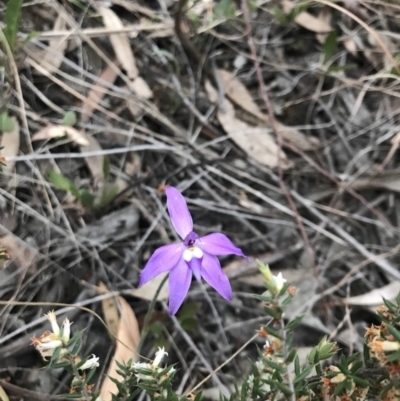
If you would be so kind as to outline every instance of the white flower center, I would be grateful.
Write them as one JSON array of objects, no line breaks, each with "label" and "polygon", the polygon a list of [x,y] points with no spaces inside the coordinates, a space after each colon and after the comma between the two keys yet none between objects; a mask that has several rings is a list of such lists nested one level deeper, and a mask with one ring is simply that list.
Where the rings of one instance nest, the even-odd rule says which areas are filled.
[{"label": "white flower center", "polygon": [[198,259],[203,257],[203,251],[199,248],[195,246],[193,246],[185,249],[183,253],[183,257],[186,262],[190,262],[191,261],[193,257],[198,258]]}]

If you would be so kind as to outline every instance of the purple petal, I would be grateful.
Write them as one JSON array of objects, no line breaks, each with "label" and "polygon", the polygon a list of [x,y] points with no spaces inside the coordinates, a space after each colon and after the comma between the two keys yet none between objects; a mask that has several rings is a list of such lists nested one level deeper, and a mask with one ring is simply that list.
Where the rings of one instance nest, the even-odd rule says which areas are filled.
[{"label": "purple petal", "polygon": [[247,258],[243,253],[240,248],[236,247],[230,240],[227,236],[221,233],[214,233],[201,237],[199,240],[201,247],[204,251],[212,255],[220,256],[224,255],[233,254],[241,256]]},{"label": "purple petal", "polygon": [[192,272],[184,259],[181,259],[179,263],[170,271],[169,276],[169,312],[170,316],[175,315],[178,310],[182,304],[188,292],[191,282],[192,276]]},{"label": "purple petal", "polygon": [[187,262],[187,263],[192,271],[192,272],[197,280],[200,281],[201,279],[201,270],[202,258],[198,258],[194,257],[190,260],[192,261]]},{"label": "purple petal", "polygon": [[183,247],[182,243],[176,243],[174,244],[166,245],[159,248],[155,251],[148,261],[145,267],[140,274],[139,287],[157,276],[162,273],[170,270],[174,268],[178,263],[182,257]]},{"label": "purple petal", "polygon": [[183,239],[193,230],[193,223],[191,215],[188,209],[187,204],[184,198],[180,192],[174,187],[168,186],[166,188],[167,202],[167,206],[170,216],[172,224],[179,236]]},{"label": "purple petal", "polygon": [[226,275],[223,271],[221,267],[220,263],[217,257],[206,253],[204,253],[202,263],[202,275],[206,282],[212,287],[224,298],[229,301],[233,300],[232,299],[232,291],[231,286],[228,279]]}]

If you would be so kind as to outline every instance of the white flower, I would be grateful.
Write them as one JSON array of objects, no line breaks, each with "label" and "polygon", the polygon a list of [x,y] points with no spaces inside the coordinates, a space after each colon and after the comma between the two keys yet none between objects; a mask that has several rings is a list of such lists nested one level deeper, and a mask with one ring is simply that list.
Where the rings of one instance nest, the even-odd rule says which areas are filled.
[{"label": "white flower", "polygon": [[247,381],[249,388],[250,391],[252,391],[254,384],[254,375],[252,374],[248,376],[248,380]]},{"label": "white flower", "polygon": [[260,360],[259,360],[255,362],[255,365],[258,371],[261,372],[264,370],[264,363]]},{"label": "white flower", "polygon": [[157,369],[158,368],[161,361],[165,355],[168,355],[167,351],[166,353],[164,347],[160,348],[160,346],[157,352],[156,351],[154,362],[153,360],[152,367],[153,369]]},{"label": "white flower", "polygon": [[147,370],[151,370],[149,365],[148,363],[140,362],[135,362],[132,366],[133,369],[138,370],[143,370],[143,369]]},{"label": "white flower", "polygon": [[79,367],[80,370],[84,370],[91,369],[95,367],[98,367],[99,365],[98,360],[99,362],[99,357],[97,357],[93,354],[92,353],[92,357],[87,360],[83,365]]},{"label": "white flower", "polygon": [[281,272],[276,276],[274,275],[273,277],[277,292],[279,293],[282,289],[284,285],[287,281],[285,278],[284,279]]},{"label": "white flower", "polygon": [[61,340],[52,340],[50,341],[46,341],[48,342],[43,341],[37,344],[36,347],[39,350],[44,350],[55,349],[61,346],[62,346],[62,344]]},{"label": "white flower", "polygon": [[50,311],[45,315],[50,322],[51,324],[53,333],[57,336],[60,334],[60,328],[57,322],[55,313],[53,312],[55,311]]},{"label": "white flower", "polygon": [[62,341],[66,344],[68,343],[70,339],[70,335],[71,331],[70,328],[71,324],[68,318],[65,318],[64,322],[63,323],[63,328]]}]

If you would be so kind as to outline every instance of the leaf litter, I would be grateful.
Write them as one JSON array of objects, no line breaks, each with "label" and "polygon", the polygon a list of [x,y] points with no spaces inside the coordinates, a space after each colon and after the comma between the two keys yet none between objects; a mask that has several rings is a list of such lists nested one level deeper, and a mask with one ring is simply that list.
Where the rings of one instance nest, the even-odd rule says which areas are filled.
[{"label": "leaf litter", "polygon": [[[26,116],[17,106],[19,101],[11,90],[10,114],[17,122],[28,119],[28,132],[24,125],[6,145],[11,158],[3,176],[15,175],[16,180],[0,188],[0,215],[11,213],[18,221],[13,229],[0,235],[0,243],[8,246],[12,260],[8,267],[35,271],[38,250],[44,275],[18,276],[24,290],[16,293],[16,300],[24,301],[31,296],[62,303],[75,303],[88,298],[86,291],[95,281],[120,290],[127,298],[118,297],[102,304],[105,318],[128,348],[115,343],[115,354],[108,373],[115,374],[115,358],[131,357],[140,338],[136,316],[142,321],[160,282],[156,281],[137,289],[138,274],[154,248],[175,240],[165,214],[163,194],[157,188],[167,185],[181,186],[192,205],[202,235],[217,230],[227,234],[251,256],[266,257],[275,272],[298,279],[300,303],[307,306],[307,317],[298,332],[316,344],[323,332],[330,332],[346,314],[344,304],[369,309],[369,302],[379,303],[382,295],[391,299],[397,288],[375,258],[396,269],[400,262],[396,247],[400,240],[398,227],[398,144],[394,138],[398,130],[398,93],[392,67],[398,40],[391,30],[396,21],[386,24],[385,5],[379,15],[361,5],[363,15],[376,22],[374,28],[390,54],[382,53],[381,45],[354,20],[336,10],[310,7],[295,15],[292,0],[277,6],[287,21],[281,21],[269,3],[255,4],[251,23],[265,82],[285,144],[280,150],[267,114],[259,100],[260,95],[241,23],[241,11],[234,8],[232,16],[214,15],[215,3],[196,4],[194,16],[186,13],[181,21],[186,37],[205,63],[197,63],[173,31],[175,12],[174,2],[163,2],[163,11],[152,5],[113,0],[111,5],[97,3],[85,13],[64,3],[54,16],[69,12],[68,26],[58,17],[48,20],[47,4],[25,4],[20,36],[25,38],[31,29],[41,31],[35,40],[48,41],[47,49],[37,52],[34,64],[30,59],[18,58]],[[255,263],[235,264],[237,260],[220,259],[232,278],[234,301],[230,304],[211,298],[219,320],[228,337],[228,345],[220,343],[215,334],[216,317],[195,284],[185,302],[196,302],[196,317],[201,323],[201,330],[189,333],[207,360],[215,362],[214,368],[255,332],[263,307],[242,294],[261,291]],[[169,353],[173,363],[182,358],[192,364],[191,379],[199,382],[205,375],[190,343],[186,343],[160,306],[169,296],[165,285],[156,306],[156,324],[144,345],[143,354],[152,355],[153,341],[176,342]],[[49,172],[57,171],[94,195],[104,183],[106,158],[110,183],[118,182],[121,193],[101,210],[73,206],[48,182]],[[304,260],[304,245],[297,229],[296,218],[278,181],[283,180],[295,201],[298,217],[309,224],[305,229],[318,260],[315,272]],[[94,353],[113,347],[112,338],[97,332],[97,327],[77,316],[76,324],[81,323],[93,339]],[[5,319],[7,333],[13,331],[15,319],[22,325],[30,323],[34,309],[10,307]],[[203,80],[206,63],[218,76],[218,90]],[[59,123],[64,116],[62,110],[75,110],[80,118],[71,125]],[[383,213],[392,226],[391,231],[379,224],[370,209]],[[334,285],[357,265],[363,266],[338,289]],[[236,373],[229,364],[221,375],[229,385]],[[163,64],[152,46],[174,56]],[[30,145],[48,159],[30,160]],[[364,203],[343,190],[343,185],[354,189],[364,199]],[[350,323],[361,324],[363,319],[354,307]],[[248,355],[237,359],[243,373],[248,367]],[[7,71],[0,84],[15,88]],[[22,388],[29,378],[10,374]],[[114,390],[106,380],[102,390],[108,398]],[[40,75],[30,74],[29,65],[39,69]],[[283,169],[281,177],[276,173],[279,159]],[[37,392],[44,393],[42,386],[32,383]],[[325,306],[336,304],[334,315]],[[292,309],[289,316],[295,318],[300,311]],[[336,240],[341,244],[340,252],[333,247]],[[183,367],[179,379],[190,372]],[[9,293],[2,291],[1,299],[8,299]],[[314,199],[315,191],[325,195]]]}]

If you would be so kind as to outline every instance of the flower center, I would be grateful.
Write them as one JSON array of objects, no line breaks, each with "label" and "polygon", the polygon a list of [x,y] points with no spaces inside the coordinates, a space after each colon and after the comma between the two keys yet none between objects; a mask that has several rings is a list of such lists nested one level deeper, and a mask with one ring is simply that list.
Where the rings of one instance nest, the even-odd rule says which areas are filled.
[{"label": "flower center", "polygon": [[190,262],[192,259],[194,257],[198,259],[201,259],[203,256],[203,252],[199,247],[193,246],[185,249],[183,253],[183,257],[186,262]]},{"label": "flower center", "polygon": [[195,246],[196,240],[200,237],[193,231],[189,233],[184,240],[184,244],[185,246],[190,248]]}]

